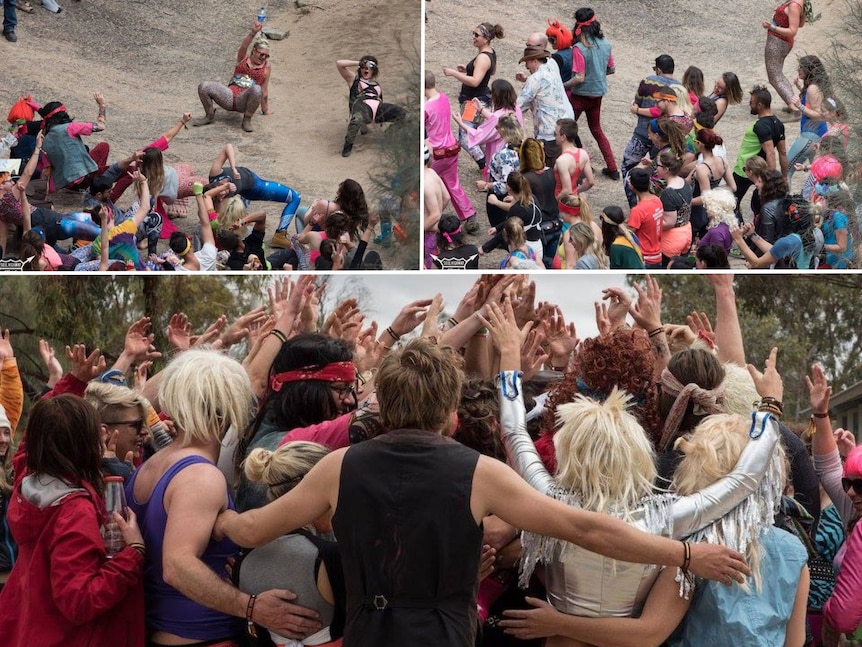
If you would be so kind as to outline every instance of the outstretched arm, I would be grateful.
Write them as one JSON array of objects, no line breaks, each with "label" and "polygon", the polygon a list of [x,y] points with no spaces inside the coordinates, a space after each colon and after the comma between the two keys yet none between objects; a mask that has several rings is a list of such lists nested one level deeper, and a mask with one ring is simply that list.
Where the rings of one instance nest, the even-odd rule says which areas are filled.
[{"label": "outstretched arm", "polygon": [[186,125],[191,119],[193,115],[189,112],[185,112],[175,124],[162,135],[166,140],[170,143],[183,127],[188,128]]},{"label": "outstretched arm", "polygon": [[236,61],[238,63],[242,62],[248,54],[248,50],[255,38],[262,29],[264,24],[255,20],[250,31],[245,36],[237,52]]}]

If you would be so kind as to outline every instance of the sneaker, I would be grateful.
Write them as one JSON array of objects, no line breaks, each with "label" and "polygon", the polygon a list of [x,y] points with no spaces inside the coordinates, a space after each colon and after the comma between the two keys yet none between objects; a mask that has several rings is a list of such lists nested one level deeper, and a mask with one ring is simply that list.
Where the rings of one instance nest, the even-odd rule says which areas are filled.
[{"label": "sneaker", "polygon": [[287,248],[291,248],[291,242],[286,230],[281,230],[275,232],[270,243],[271,247]]},{"label": "sneaker", "polygon": [[18,41],[17,40],[17,36],[14,30],[3,31],[3,35],[6,40],[13,43]]},{"label": "sneaker", "polygon": [[469,235],[475,235],[480,231],[481,227],[475,215],[474,215],[464,220],[462,224],[465,232]]},{"label": "sneaker", "polygon": [[606,167],[602,169],[601,174],[615,181],[620,180],[620,174],[618,170],[611,170]]},{"label": "sneaker", "polygon": [[486,165],[486,160],[484,157],[478,160],[475,160],[478,167],[480,171],[483,171]]},{"label": "sneaker", "polygon": [[254,130],[251,124],[251,116],[244,116],[242,120],[242,129],[246,132],[253,132]]},{"label": "sneaker", "polygon": [[212,114],[206,115],[203,117],[196,118],[191,121],[192,126],[200,126],[212,124],[214,121],[214,111]]},{"label": "sneaker", "polygon": [[342,157],[346,157],[345,158],[350,156],[352,152],[353,144],[351,143],[345,143],[345,144],[341,153]]},{"label": "sneaker", "polygon": [[30,14],[34,13],[34,9],[31,3],[27,0],[20,0],[17,4],[17,9],[26,13]]}]

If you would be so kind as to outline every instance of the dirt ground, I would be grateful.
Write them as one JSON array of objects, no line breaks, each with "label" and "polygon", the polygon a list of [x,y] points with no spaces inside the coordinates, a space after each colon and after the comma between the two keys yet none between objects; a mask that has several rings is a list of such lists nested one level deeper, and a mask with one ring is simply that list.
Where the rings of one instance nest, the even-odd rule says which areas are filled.
[{"label": "dirt ground", "polygon": [[[0,40],[0,53],[5,67],[0,88],[0,104],[6,112],[21,94],[31,93],[39,104],[61,99],[78,121],[95,120],[97,110],[91,94],[102,91],[108,104],[106,132],[93,135],[87,143],[110,142],[112,162],[151,141],[175,123],[184,111],[202,116],[196,85],[206,79],[226,83],[232,74],[236,52],[263,0],[174,2],[134,0],[60,0],[63,11],[56,15],[40,7],[39,0],[31,0],[36,13],[18,12],[17,44]],[[405,104],[418,75],[421,27],[421,0],[369,0],[359,3],[342,0],[267,0],[268,26],[288,31],[286,39],[271,41],[270,106],[274,115],[253,117],[254,133],[242,132],[240,114],[218,110],[216,124],[180,132],[165,155],[166,163],[191,163],[203,176],[225,141],[235,144],[238,165],[248,166],[263,178],[281,182],[301,192],[304,206],[316,198],[333,198],[339,182],[350,177],[360,182],[369,194],[374,190],[368,174],[378,170],[383,127],[375,126],[357,141],[352,157],[340,157],[347,123],[347,86],[336,69],[335,60],[373,54],[380,60],[380,80],[387,101]],[[396,245],[380,251],[387,269],[417,268],[418,241],[412,241],[408,250]],[[279,203],[258,203],[253,206],[267,210],[267,241],[274,232],[281,210]],[[80,206],[80,196],[59,191],[54,200],[58,211],[71,211]],[[189,217],[172,221],[189,233],[197,224],[194,207]]]},{"label": "dirt ground", "polygon": [[[506,37],[493,43],[498,59],[496,78],[508,78],[519,92],[522,84],[514,80],[515,73],[526,69],[517,63],[529,33],[546,30],[548,18],[557,18],[572,28],[574,11],[580,6],[593,6],[606,37],[612,44],[617,74],[608,77],[609,90],[603,102],[603,128],[610,141],[618,163],[635,125],[637,118],[628,111],[640,80],[651,73],[655,57],[666,52],[675,59],[677,80],[689,64],[702,68],[708,92],[724,71],[736,72],[746,94],[742,105],[730,106],[716,129],[726,142],[730,164],[734,164],[744,132],[753,120],[747,105],[747,91],[755,84],[767,82],[762,55],[766,36],[760,22],[770,19],[778,0],[713,0],[709,2],[672,0],[600,0],[582,5],[553,0],[541,3],[510,2],[491,5],[470,0],[428,0],[425,39],[425,64],[437,77],[437,88],[456,104],[460,83],[443,75],[442,68],[465,64],[476,54],[471,42],[471,31],[479,21],[503,25]],[[799,31],[794,49],[784,65],[789,79],[794,78],[797,55],[826,53],[846,9],[844,0],[814,0],[815,13],[822,13],[821,19]],[[596,214],[607,204],[626,205],[621,182],[604,177],[600,172],[605,165],[583,115],[579,122],[582,141],[591,158],[597,184],[586,194]],[[483,198],[474,187],[481,174],[467,153],[460,152],[460,177],[483,223],[487,227]],[[504,255],[501,250],[482,257],[480,268],[497,268]],[[799,135],[798,122],[786,124],[788,147]],[[773,91],[773,106],[780,118],[783,103]],[[532,115],[524,115],[528,134],[532,135]],[[484,234],[467,238],[478,245],[485,240]],[[733,269],[744,269],[744,263],[739,259],[732,259]],[[793,185],[798,188],[804,178],[797,172]]]}]

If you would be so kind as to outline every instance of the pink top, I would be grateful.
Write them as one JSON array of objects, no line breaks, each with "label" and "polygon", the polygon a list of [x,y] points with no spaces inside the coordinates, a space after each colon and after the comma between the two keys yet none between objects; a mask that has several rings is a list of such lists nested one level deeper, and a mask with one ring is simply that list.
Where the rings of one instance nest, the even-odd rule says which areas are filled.
[{"label": "pink top", "polygon": [[[585,72],[586,64],[585,59],[581,51],[576,47],[572,47],[572,70],[573,74],[584,74]],[[612,68],[616,66],[611,52],[607,65],[608,68]]]},{"label": "pink top", "polygon": [[72,122],[68,124],[67,132],[68,136],[72,137],[83,136],[88,136],[92,134],[94,124],[90,122]]},{"label": "pink top", "polygon": [[300,441],[307,441],[314,442],[324,445],[331,450],[350,446],[348,432],[353,413],[347,413],[332,420],[328,420],[308,427],[294,429],[286,433],[279,443],[279,447],[287,442]]},{"label": "pink top", "polygon": [[858,522],[842,548],[843,556],[836,584],[831,596],[823,607],[823,619],[838,632],[852,632],[862,624],[862,522]]},{"label": "pink top", "polygon": [[451,125],[451,110],[449,98],[444,93],[438,93],[436,98],[426,101],[423,108],[425,129],[428,142],[430,148],[437,148],[453,146],[456,142]]},{"label": "pink top", "polygon": [[[499,134],[496,129],[497,124],[500,117],[511,112],[510,110],[504,108],[491,112],[487,119],[471,132],[468,133],[468,147],[472,147],[484,144],[485,156],[486,161],[490,162],[494,155],[496,153],[505,147],[505,142]],[[516,105],[514,113],[519,124],[523,127],[523,117],[521,109]],[[490,165],[486,164],[483,173],[484,180],[489,180]]]}]

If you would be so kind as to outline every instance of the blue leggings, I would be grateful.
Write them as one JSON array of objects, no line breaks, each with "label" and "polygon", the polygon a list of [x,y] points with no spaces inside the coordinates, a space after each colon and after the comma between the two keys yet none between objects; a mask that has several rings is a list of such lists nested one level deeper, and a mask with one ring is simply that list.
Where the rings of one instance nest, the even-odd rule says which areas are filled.
[{"label": "blue leggings", "polygon": [[787,154],[788,162],[788,185],[792,180],[795,170],[795,163],[811,162],[816,152],[815,146],[820,140],[820,136],[815,133],[809,132],[802,132],[799,138],[794,141]]},{"label": "blue leggings", "polygon": [[93,241],[100,233],[100,227],[93,222],[88,213],[84,212],[77,212],[66,214],[62,214],[41,207],[34,210],[30,217],[33,228],[40,228],[44,234],[47,243],[53,245],[59,240],[70,239],[68,238]]},{"label": "blue leggings", "polygon": [[286,230],[300,205],[301,195],[295,190],[277,182],[264,180],[254,174],[254,183],[251,189],[243,191],[241,195],[248,200],[253,201],[259,200],[286,203],[276,230],[280,231]]}]

